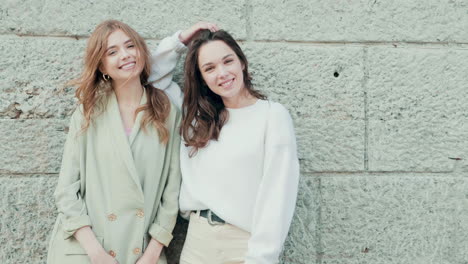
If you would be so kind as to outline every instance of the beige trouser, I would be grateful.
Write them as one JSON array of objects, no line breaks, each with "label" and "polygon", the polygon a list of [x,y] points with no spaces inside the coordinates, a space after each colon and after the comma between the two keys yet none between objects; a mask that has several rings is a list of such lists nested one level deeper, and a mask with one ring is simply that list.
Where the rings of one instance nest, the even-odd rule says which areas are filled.
[{"label": "beige trouser", "polygon": [[230,224],[216,225],[213,226],[209,224],[206,218],[199,216],[199,213],[192,213],[190,216],[188,231],[181,255],[180,264],[243,264],[247,248],[247,243],[251,234],[243,230]]}]

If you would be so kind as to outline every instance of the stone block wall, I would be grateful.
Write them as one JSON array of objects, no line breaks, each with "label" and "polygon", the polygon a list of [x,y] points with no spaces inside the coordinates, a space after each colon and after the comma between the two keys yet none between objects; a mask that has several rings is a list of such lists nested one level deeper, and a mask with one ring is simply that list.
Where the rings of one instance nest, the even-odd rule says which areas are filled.
[{"label": "stone block wall", "polygon": [[[57,179],[69,118],[75,106],[74,91],[63,84],[80,73],[86,39],[100,21],[111,18],[126,22],[146,38],[150,47],[155,47],[162,38],[199,20],[214,21],[241,42],[249,60],[256,87],[288,108],[295,122],[301,166],[300,190],[294,220],[280,262],[290,264],[406,263],[419,264],[467,264],[468,257],[468,0],[385,0],[249,0],[231,1],[209,0],[180,1],[145,0],[141,1],[1,0],[0,12],[0,263],[45,263],[47,244],[56,213],[52,195]],[[172,263],[176,263],[187,224],[180,219],[169,254]],[[175,80],[181,82],[182,65]]]}]

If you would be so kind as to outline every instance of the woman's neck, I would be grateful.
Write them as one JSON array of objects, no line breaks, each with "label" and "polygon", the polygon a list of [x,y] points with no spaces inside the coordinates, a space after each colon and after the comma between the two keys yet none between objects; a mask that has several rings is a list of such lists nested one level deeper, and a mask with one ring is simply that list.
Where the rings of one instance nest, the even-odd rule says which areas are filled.
[{"label": "woman's neck", "polygon": [[125,81],[120,83],[114,82],[113,86],[117,99],[119,106],[138,106],[141,100],[143,93],[143,88],[139,79],[140,78],[133,78],[135,79]]},{"label": "woman's neck", "polygon": [[233,98],[222,98],[224,104],[226,108],[236,109],[238,108],[242,108],[253,104],[259,99],[251,95],[246,89],[241,95]]}]

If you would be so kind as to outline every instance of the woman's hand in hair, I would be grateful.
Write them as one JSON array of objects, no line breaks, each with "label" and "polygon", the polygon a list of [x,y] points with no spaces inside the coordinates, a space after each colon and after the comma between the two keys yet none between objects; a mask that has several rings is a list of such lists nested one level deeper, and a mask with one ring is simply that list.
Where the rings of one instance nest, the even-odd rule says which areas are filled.
[{"label": "woman's hand in hair", "polygon": [[196,33],[201,30],[206,29],[210,30],[211,32],[215,32],[219,30],[219,27],[215,24],[213,23],[200,21],[189,28],[185,30],[180,33],[179,38],[182,43],[186,45],[190,42],[192,38],[195,34]]}]

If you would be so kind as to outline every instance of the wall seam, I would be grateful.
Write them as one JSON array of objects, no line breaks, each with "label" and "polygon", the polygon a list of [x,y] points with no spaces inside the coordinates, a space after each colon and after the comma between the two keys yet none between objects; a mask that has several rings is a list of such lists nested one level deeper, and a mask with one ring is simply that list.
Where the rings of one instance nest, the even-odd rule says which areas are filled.
[{"label": "wall seam", "polygon": [[[298,44],[302,45],[306,44],[315,45],[332,45],[345,46],[349,45],[366,46],[391,46],[395,48],[411,48],[415,47],[420,48],[441,48],[441,47],[453,49],[459,48],[464,49],[468,49],[468,42],[436,42],[414,41],[336,41],[325,41],[303,40],[273,40],[259,39],[254,42],[263,43],[277,43]],[[0,33],[0,37],[41,38],[66,38],[78,40],[89,38],[89,35],[78,35],[56,34],[19,34],[21,33],[13,34],[5,34]],[[252,4],[246,4],[245,13],[246,20],[245,21],[246,39],[238,38],[237,41],[254,41],[251,23],[252,12],[248,9]],[[145,40],[152,40],[159,41],[163,39],[161,38],[144,37]]]},{"label": "wall seam", "polygon": [[369,131],[368,108],[368,86],[369,74],[369,70],[367,66],[368,60],[368,47],[364,47],[363,50],[363,79],[362,84],[364,95],[364,124],[365,122],[364,131],[364,169],[365,171],[369,171],[369,160],[368,156],[369,144]]},{"label": "wall seam", "polygon": [[251,0],[246,0],[245,3],[245,21],[246,39],[248,41],[252,41],[253,39],[251,24],[252,11],[253,7]]},{"label": "wall seam", "polygon": [[322,217],[321,213],[322,209],[322,189],[321,178],[319,175],[318,180],[318,188],[319,192],[317,197],[318,199],[317,217],[316,222],[317,223],[316,230],[317,243],[316,248],[316,257],[317,255],[316,263],[318,264],[322,264],[322,258],[324,254],[323,250],[322,239]]},{"label": "wall seam", "polygon": [[335,175],[340,175],[356,177],[357,176],[374,176],[376,175],[395,176],[408,174],[413,175],[427,175],[436,176],[452,174],[458,173],[455,171],[397,171],[399,170],[391,171],[374,171],[370,170],[368,171],[301,171],[301,175],[307,175],[306,177],[322,176]]}]

